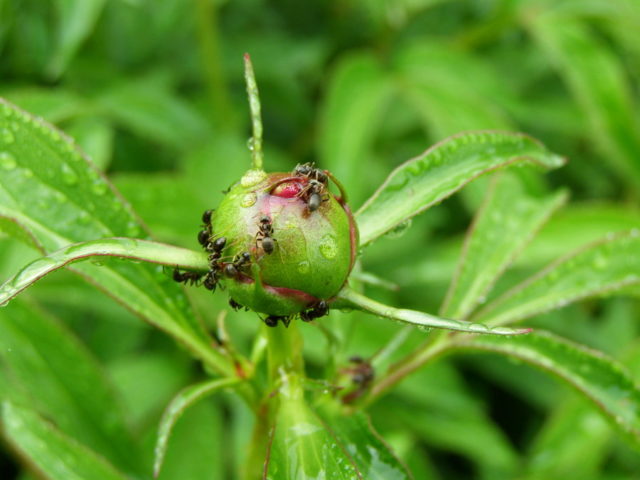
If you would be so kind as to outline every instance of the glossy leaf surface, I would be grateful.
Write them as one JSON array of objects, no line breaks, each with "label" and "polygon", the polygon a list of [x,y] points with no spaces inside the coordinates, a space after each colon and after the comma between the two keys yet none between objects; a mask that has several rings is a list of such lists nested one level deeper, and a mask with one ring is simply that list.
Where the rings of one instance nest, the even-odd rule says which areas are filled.
[{"label": "glossy leaf surface", "polygon": [[552,264],[521,284],[516,286],[492,302],[472,317],[474,321],[480,321],[495,325],[511,323],[551,310],[588,297],[614,293],[622,288],[639,285],[640,279],[640,235],[636,229],[628,233],[616,235],[586,247],[571,255]]},{"label": "glossy leaf surface", "polygon": [[83,445],[64,435],[48,422],[32,411],[5,401],[2,405],[2,421],[5,434],[14,447],[42,474],[43,478],[54,480],[123,480],[127,478],[94,452]]},{"label": "glossy leaf surface", "polygon": [[602,354],[560,338],[549,333],[533,333],[529,335],[507,338],[485,336],[461,339],[456,342],[455,348],[474,349],[494,352],[513,357],[542,369],[558,377],[572,386],[592,401],[619,428],[631,436],[636,442],[640,442],[640,389],[620,364]]},{"label": "glossy leaf surface", "polygon": [[124,414],[105,374],[95,360],[72,334],[56,322],[35,309],[21,302],[15,302],[0,311],[0,356],[15,390],[21,393],[21,402],[29,402],[30,407],[55,421],[60,430],[100,453],[116,465],[124,469],[135,470],[139,465],[133,440],[126,427]]},{"label": "glossy leaf surface", "polygon": [[[74,243],[106,237],[121,236],[139,237],[144,235],[138,220],[129,206],[94,166],[77,151],[69,140],[48,124],[21,111],[3,100],[0,104],[0,126],[4,134],[4,145],[0,157],[0,216],[13,219],[28,230],[45,252],[51,252]],[[189,343],[200,346],[202,351],[210,350],[207,335],[195,319],[179,286],[155,267],[127,262],[106,262],[102,265],[82,264],[73,268],[150,323],[170,333],[180,332],[181,338],[188,338]]]},{"label": "glossy leaf surface", "polygon": [[566,200],[566,193],[560,193],[541,197],[527,192],[521,180],[510,174],[505,174],[496,178],[468,233],[458,265],[457,270],[441,312],[443,316],[459,319],[466,318],[475,306],[480,303],[496,280],[554,211]]},{"label": "glossy leaf surface", "polygon": [[360,232],[360,244],[363,246],[408,221],[414,216],[451,195],[479,175],[516,162],[529,161],[551,169],[563,165],[562,158],[550,152],[542,145],[528,136],[501,132],[470,132],[451,137],[435,145],[417,157],[406,162],[395,169],[373,195],[355,214]]}]

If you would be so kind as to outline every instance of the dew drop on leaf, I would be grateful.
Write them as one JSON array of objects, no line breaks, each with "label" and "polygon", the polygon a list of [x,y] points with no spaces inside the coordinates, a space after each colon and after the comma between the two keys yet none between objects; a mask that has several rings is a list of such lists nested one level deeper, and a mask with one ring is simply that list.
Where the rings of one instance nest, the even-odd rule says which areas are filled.
[{"label": "dew drop on leaf", "polygon": [[5,170],[13,170],[17,165],[17,163],[13,155],[7,152],[0,152],[0,167],[1,167]]}]

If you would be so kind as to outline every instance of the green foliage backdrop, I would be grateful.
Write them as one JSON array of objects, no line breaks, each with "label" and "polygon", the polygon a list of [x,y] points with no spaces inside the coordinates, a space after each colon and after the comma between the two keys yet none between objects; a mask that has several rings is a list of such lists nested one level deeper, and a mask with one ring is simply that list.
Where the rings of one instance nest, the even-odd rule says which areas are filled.
[{"label": "green foliage backdrop", "polygon": [[[640,208],[640,3],[635,0],[336,0],[332,1],[196,0],[0,0],[0,96],[64,130],[88,155],[95,168],[82,169],[50,145],[60,140],[26,117],[13,117],[0,131],[0,282],[40,255],[71,243],[116,236],[150,239],[194,249],[202,211],[218,204],[223,192],[249,165],[250,120],[242,74],[242,53],[251,53],[261,93],[267,169],[286,172],[299,162],[312,161],[332,171],[346,187],[366,244],[388,230],[379,216],[393,217],[400,225],[366,249],[360,278],[376,275],[367,293],[385,303],[500,326],[523,321],[540,331],[503,343],[496,337],[458,336],[441,350],[437,341],[424,348],[425,333],[357,312],[337,312],[301,329],[312,390],[331,387],[321,381],[346,374],[353,355],[369,358],[379,378],[367,398],[367,411],[380,435],[418,479],[628,479],[639,471],[640,303]],[[0,311],[0,395],[6,444],[0,458],[1,478],[97,479],[151,478],[156,436],[163,410],[178,391],[196,382],[207,391],[222,388],[206,375],[234,368],[207,346],[206,330],[213,330],[227,306],[225,296],[190,288],[185,294],[160,267],[117,260],[92,260],[52,274]],[[367,201],[391,171],[408,158],[418,157],[416,168],[436,161],[422,153],[431,145],[463,130],[526,131],[569,162],[545,175],[530,166],[484,176],[440,203],[463,186],[442,167],[441,177],[417,178],[415,205],[400,204],[383,190]],[[239,479],[249,451],[253,418],[237,394],[221,393],[186,410],[170,436],[160,479]],[[225,332],[240,352],[251,357],[260,322],[254,313],[228,312]],[[16,159],[8,151],[28,128],[32,177],[15,175]],[[382,440],[364,435],[368,419],[360,414],[338,422],[341,431],[374,446]],[[415,361],[401,365],[413,373],[398,384],[392,365],[416,350]],[[288,470],[285,437],[273,445],[279,471]],[[311,419],[297,398],[289,398],[291,410]],[[486,159],[486,170],[502,156],[499,145]],[[434,202],[438,205],[410,221],[408,214]],[[370,454],[355,445],[350,453],[358,461]],[[329,407],[312,421],[332,423]],[[51,215],[58,219],[55,229],[39,228]],[[180,345],[139,318],[180,339]],[[540,154],[552,168],[562,160]],[[337,454],[320,459],[328,464],[343,459]],[[206,373],[188,352],[206,364]]]}]

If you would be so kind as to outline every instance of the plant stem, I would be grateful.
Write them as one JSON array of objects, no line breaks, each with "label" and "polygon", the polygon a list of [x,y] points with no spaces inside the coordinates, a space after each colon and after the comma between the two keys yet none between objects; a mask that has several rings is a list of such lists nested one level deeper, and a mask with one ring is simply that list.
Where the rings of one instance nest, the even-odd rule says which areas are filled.
[{"label": "plant stem", "polygon": [[253,169],[258,170],[263,170],[263,164],[262,140],[263,130],[261,116],[261,108],[258,89],[251,60],[249,54],[245,52],[244,56],[245,74],[245,78],[250,108],[253,135],[250,143],[250,147],[252,154],[252,159]]},{"label": "plant stem", "polygon": [[235,127],[235,116],[229,100],[228,92],[223,70],[221,66],[220,44],[218,32],[217,3],[206,0],[195,0],[195,7],[194,12],[196,16],[198,43],[200,54],[213,111],[216,115],[217,124],[224,127]]}]

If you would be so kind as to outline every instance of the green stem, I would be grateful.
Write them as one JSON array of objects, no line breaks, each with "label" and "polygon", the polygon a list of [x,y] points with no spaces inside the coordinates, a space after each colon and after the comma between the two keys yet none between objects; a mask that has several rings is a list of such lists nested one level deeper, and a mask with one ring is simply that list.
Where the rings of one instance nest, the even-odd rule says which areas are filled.
[{"label": "green stem", "polygon": [[221,66],[221,59],[218,30],[217,3],[206,0],[195,0],[195,10],[198,40],[202,64],[212,104],[213,110],[216,114],[216,120],[221,126],[228,127],[235,126],[234,112],[231,106],[223,70]]},{"label": "green stem", "polygon": [[258,89],[251,60],[249,54],[245,53],[244,57],[245,73],[245,78],[250,108],[253,134],[250,144],[252,155],[253,170],[263,170],[263,164],[262,140],[263,130],[261,116],[261,108]]},{"label": "green stem", "polygon": [[441,318],[422,312],[405,309],[400,309],[383,304],[367,297],[346,286],[338,295],[339,304],[336,308],[356,308],[373,314],[416,326],[419,328],[437,328],[472,333],[504,335],[514,335],[518,334],[529,333],[532,329],[514,329],[502,327],[489,327],[483,324],[474,323],[463,321]]}]

